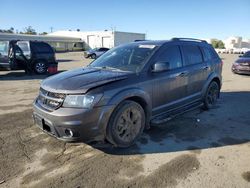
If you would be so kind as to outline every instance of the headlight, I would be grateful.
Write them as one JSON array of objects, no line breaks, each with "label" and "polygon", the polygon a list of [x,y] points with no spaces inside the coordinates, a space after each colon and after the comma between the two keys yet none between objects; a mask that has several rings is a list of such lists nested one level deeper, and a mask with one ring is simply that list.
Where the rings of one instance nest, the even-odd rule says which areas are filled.
[{"label": "headlight", "polygon": [[100,100],[101,96],[99,95],[93,96],[95,95],[67,95],[64,101],[63,106],[64,107],[81,108],[90,108],[94,106],[94,104],[95,104]]}]

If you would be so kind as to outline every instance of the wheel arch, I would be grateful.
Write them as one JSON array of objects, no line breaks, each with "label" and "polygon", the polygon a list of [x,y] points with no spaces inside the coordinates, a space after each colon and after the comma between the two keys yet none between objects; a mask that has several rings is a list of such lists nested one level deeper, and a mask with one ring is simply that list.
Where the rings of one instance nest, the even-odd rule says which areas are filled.
[{"label": "wheel arch", "polygon": [[145,113],[146,123],[145,128],[149,128],[150,124],[150,119],[152,112],[152,108],[150,96],[144,91],[138,88],[135,88],[131,89],[127,89],[120,92],[115,95],[109,102],[109,104],[112,104],[116,106],[116,107],[122,102],[126,100],[130,100],[136,102],[140,105],[141,105]]},{"label": "wheel arch", "polygon": [[45,62],[45,63],[48,67],[48,63],[47,59],[43,58],[37,58],[32,60],[32,65],[33,65],[38,62]]},{"label": "wheel arch", "polygon": [[202,94],[202,98],[204,98],[208,87],[211,82],[214,81],[218,84],[220,90],[222,85],[221,79],[222,78],[218,75],[214,73],[212,73],[208,78],[204,86],[203,85]]}]

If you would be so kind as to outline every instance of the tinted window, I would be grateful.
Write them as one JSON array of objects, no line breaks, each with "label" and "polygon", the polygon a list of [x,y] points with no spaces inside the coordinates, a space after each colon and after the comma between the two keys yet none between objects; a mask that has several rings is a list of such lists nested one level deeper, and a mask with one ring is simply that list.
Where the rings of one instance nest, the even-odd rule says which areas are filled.
[{"label": "tinted window", "polygon": [[179,47],[177,46],[167,46],[165,47],[161,50],[159,55],[158,56],[156,61],[168,62],[170,65],[170,69],[174,69],[177,68],[182,67],[182,60]]},{"label": "tinted window", "polygon": [[36,52],[41,53],[53,53],[53,51],[49,45],[45,43],[33,43],[33,47]]},{"label": "tinted window", "polygon": [[75,43],[74,46],[75,47],[79,48],[83,48],[83,43]]},{"label": "tinted window", "polygon": [[213,59],[212,58],[212,54],[210,50],[208,48],[204,47],[203,46],[204,58],[205,61]]},{"label": "tinted window", "polygon": [[100,48],[99,51],[107,51],[109,49],[105,48]]},{"label": "tinted window", "polygon": [[17,44],[23,52],[29,52],[30,51],[29,48],[28,43],[20,42],[17,43]]},{"label": "tinted window", "polygon": [[250,51],[248,51],[242,56],[245,57],[250,57]]},{"label": "tinted window", "polygon": [[217,53],[212,46],[209,48],[210,55],[211,53],[212,58],[219,58],[218,54]]},{"label": "tinted window", "polygon": [[184,45],[183,48],[185,59],[185,65],[190,65],[200,63],[202,62],[202,55],[200,50],[198,46],[192,45]]}]

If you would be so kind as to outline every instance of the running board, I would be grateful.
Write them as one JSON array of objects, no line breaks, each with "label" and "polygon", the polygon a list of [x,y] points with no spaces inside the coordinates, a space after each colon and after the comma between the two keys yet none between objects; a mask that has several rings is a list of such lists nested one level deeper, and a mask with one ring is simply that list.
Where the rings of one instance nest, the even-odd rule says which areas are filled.
[{"label": "running board", "polygon": [[190,111],[194,110],[204,105],[203,104],[202,102],[196,102],[178,109],[177,109],[173,111],[167,112],[152,119],[151,121],[151,125],[156,125],[163,124],[172,119],[175,118],[175,117],[187,112]]}]

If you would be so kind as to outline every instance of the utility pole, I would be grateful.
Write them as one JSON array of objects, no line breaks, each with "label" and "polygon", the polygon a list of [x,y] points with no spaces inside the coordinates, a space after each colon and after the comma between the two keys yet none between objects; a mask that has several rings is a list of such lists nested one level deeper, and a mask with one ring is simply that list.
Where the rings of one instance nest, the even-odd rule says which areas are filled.
[{"label": "utility pole", "polygon": [[51,34],[53,31],[53,27],[50,27]]}]

